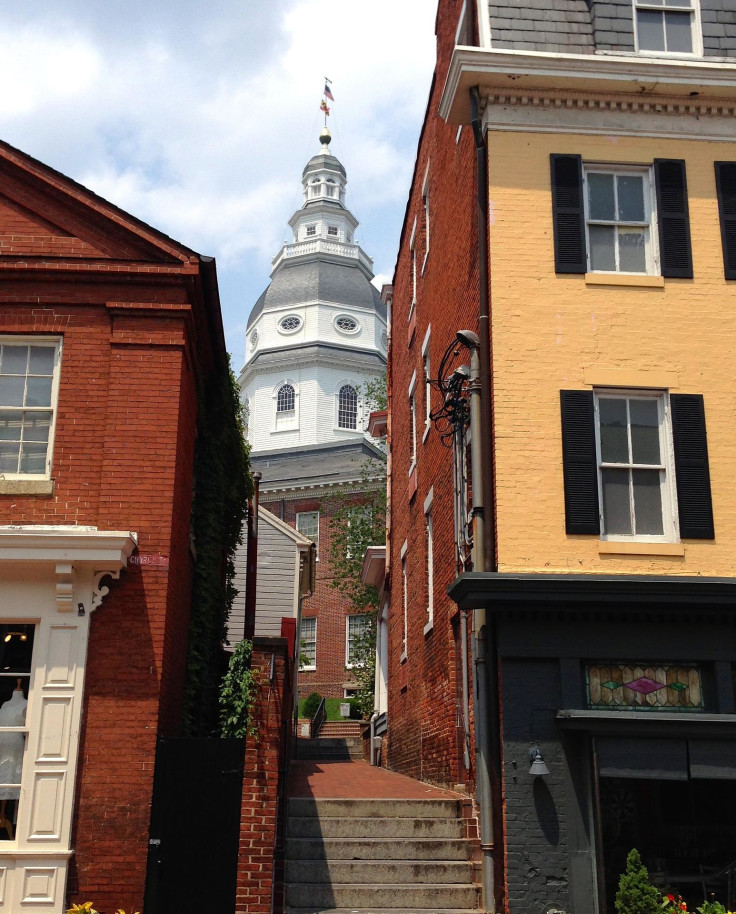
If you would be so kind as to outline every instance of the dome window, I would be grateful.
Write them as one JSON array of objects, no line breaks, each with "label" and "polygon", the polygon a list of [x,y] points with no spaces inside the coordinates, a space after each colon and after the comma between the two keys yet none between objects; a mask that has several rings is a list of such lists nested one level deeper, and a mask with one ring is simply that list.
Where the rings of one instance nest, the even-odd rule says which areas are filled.
[{"label": "dome window", "polygon": [[357,429],[357,422],[358,398],[355,388],[350,385],[343,385],[340,389],[338,395],[338,427],[342,429]]},{"label": "dome window", "polygon": [[337,196],[337,188],[333,179],[328,178],[326,183],[325,190],[326,195],[333,198]]},{"label": "dome window", "polygon": [[279,321],[279,330],[284,333],[293,333],[300,329],[302,325],[302,319],[297,315],[288,315]]},{"label": "dome window", "polygon": [[311,237],[316,236],[316,225],[311,224],[306,226],[306,236]]},{"label": "dome window", "polygon": [[291,384],[287,383],[282,385],[278,391],[276,409],[277,413],[294,412],[295,408],[295,389]]},{"label": "dome window", "polygon": [[257,346],[259,337],[258,330],[254,329],[250,337],[250,345],[252,350],[255,350]]},{"label": "dome window", "polygon": [[356,333],[359,329],[359,324],[354,318],[348,315],[338,315],[335,320],[335,326],[340,332],[350,334]]},{"label": "dome window", "polygon": [[333,225],[329,225],[331,226],[328,226],[328,236],[332,236],[334,237],[338,236],[338,227]]}]

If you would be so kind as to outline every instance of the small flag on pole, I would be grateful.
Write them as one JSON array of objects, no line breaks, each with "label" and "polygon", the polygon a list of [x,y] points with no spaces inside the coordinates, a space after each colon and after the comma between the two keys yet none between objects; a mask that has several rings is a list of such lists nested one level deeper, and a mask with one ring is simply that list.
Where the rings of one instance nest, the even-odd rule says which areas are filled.
[{"label": "small flag on pole", "polygon": [[325,116],[329,116],[330,112],[330,108],[327,105],[324,99],[322,99],[320,106],[320,110],[324,112]]},{"label": "small flag on pole", "polygon": [[326,79],[325,85],[323,93],[325,97],[334,102],[334,97],[332,93],[329,85],[330,81]]}]

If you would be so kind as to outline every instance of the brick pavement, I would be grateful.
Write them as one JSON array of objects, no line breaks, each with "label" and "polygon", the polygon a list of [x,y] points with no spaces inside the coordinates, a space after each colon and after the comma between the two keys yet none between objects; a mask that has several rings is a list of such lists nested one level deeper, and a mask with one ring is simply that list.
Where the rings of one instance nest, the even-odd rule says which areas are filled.
[{"label": "brick pavement", "polygon": [[382,768],[371,766],[366,761],[317,761],[306,760],[291,762],[287,791],[288,797],[346,798],[363,799],[419,799],[458,798],[460,795]]}]

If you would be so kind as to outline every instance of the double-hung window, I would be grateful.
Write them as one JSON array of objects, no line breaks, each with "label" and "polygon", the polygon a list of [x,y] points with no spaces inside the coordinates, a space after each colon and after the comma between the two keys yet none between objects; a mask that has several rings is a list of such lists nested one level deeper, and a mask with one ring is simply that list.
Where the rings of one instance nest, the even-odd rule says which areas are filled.
[{"label": "double-hung window", "polygon": [[556,274],[616,273],[634,275],[660,275],[665,278],[693,278],[693,270],[685,160],[655,158],[650,165],[611,165],[584,163],[580,155],[552,154],[550,158],[555,267]]},{"label": "double-hung window", "polygon": [[652,274],[658,272],[658,268],[652,224],[653,208],[649,168],[613,170],[605,168],[586,167],[584,172],[588,266],[589,272],[614,272]]},{"label": "double-hung window", "polygon": [[351,667],[362,664],[363,648],[361,639],[368,633],[368,616],[361,614],[354,614],[346,617],[346,666]]},{"label": "double-hung window", "polygon": [[9,478],[50,476],[54,423],[58,392],[60,340],[0,338],[0,475]]},{"label": "double-hung window", "polygon": [[677,540],[672,488],[672,449],[665,394],[624,394],[617,392],[599,392],[596,396],[596,421],[601,523],[601,533],[604,538],[623,538]]},{"label": "double-hung window", "polygon": [[319,511],[312,511],[308,512],[297,512],[296,517],[296,530],[310,539],[315,543],[316,549],[316,558],[319,558]]},{"label": "double-hung window", "polygon": [[300,668],[303,670],[311,670],[316,669],[316,641],[317,617],[302,617],[300,624]]},{"label": "double-hung window", "polygon": [[561,390],[562,448],[566,533],[571,534],[594,534],[608,540],[635,540],[645,542],[677,542],[681,539],[714,539],[714,533],[704,401],[702,395],[645,389]]},{"label": "double-hung window", "polygon": [[648,51],[657,53],[676,54],[688,54],[699,53],[698,11],[695,4],[698,0],[634,0],[635,24],[637,50],[641,52]]}]

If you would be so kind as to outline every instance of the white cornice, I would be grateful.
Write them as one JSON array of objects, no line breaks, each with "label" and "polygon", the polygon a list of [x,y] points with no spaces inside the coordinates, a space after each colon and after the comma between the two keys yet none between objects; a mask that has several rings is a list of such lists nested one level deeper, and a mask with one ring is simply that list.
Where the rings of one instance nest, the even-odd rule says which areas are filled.
[{"label": "white cornice", "polygon": [[449,123],[466,124],[470,121],[469,91],[472,86],[480,86],[482,96],[498,93],[522,95],[533,90],[576,91],[610,94],[632,94],[642,97],[664,96],[694,103],[707,100],[717,103],[736,102],[736,64],[686,58],[649,58],[636,55],[581,55],[484,49],[459,46],[454,50],[439,108],[440,116]]},{"label": "white cornice", "polygon": [[53,565],[64,564],[79,566],[93,566],[96,570],[107,569],[111,571],[126,567],[128,558],[137,545],[137,535],[131,532],[115,531],[101,531],[87,527],[75,527],[24,525],[20,526],[0,526],[0,563],[45,564]]}]

